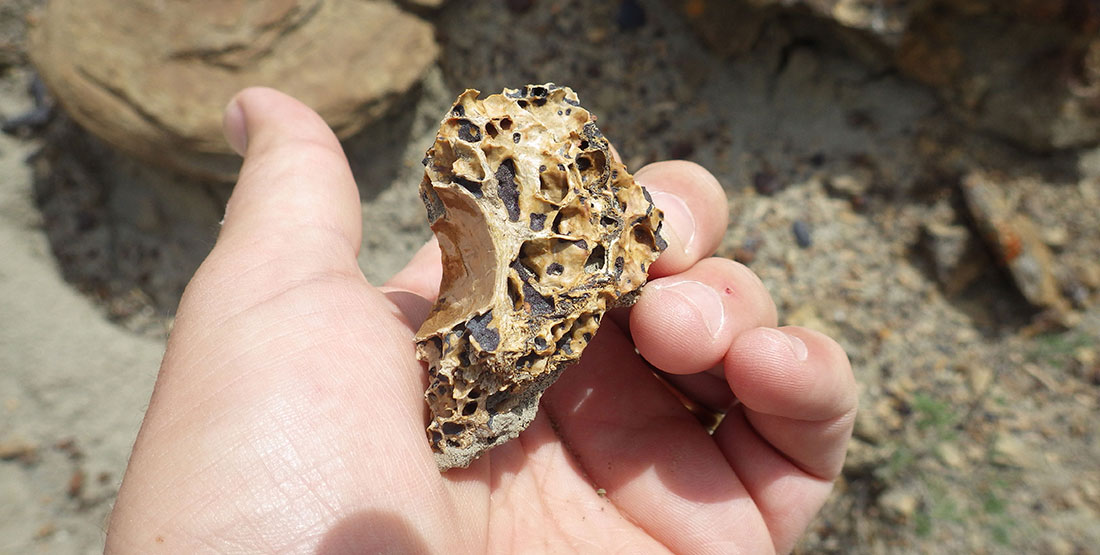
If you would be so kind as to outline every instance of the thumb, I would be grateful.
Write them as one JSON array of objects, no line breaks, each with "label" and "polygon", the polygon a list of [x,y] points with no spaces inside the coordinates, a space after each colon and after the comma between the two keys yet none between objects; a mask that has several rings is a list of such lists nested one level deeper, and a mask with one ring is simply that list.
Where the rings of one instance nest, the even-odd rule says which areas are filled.
[{"label": "thumb", "polygon": [[313,110],[288,95],[269,88],[247,88],[236,95],[226,107],[223,123],[228,142],[245,156],[240,176],[227,205],[223,225],[213,250],[195,275],[181,303],[181,310],[194,298],[217,297],[211,304],[233,310],[255,304],[277,292],[302,282],[334,275],[361,277],[356,258],[361,239],[362,225],[358,191],[340,144],[328,126]]},{"label": "thumb", "polygon": [[385,287],[403,289],[414,293],[430,301],[434,301],[438,295],[442,277],[441,252],[437,239],[433,237],[420,248],[406,266],[398,272],[385,283]]},{"label": "thumb", "polygon": [[[328,126],[313,110],[291,97],[273,89],[256,87],[243,90],[232,99],[225,109],[224,128],[228,142],[245,157],[237,184],[228,203],[218,246],[264,246],[266,241],[273,240],[270,246],[279,257],[303,255],[304,271],[313,272],[354,264],[361,238],[362,226],[358,191],[340,144]],[[333,259],[319,254],[337,255]]]}]

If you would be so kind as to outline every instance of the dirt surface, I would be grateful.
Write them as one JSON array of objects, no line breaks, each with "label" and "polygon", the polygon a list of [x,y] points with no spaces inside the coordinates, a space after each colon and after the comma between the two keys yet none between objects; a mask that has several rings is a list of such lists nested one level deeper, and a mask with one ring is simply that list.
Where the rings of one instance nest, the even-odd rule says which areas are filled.
[{"label": "dirt surface", "polygon": [[[837,338],[848,352],[861,388],[861,411],[845,470],[831,500],[798,548],[803,552],[1092,552],[1100,542],[1100,445],[1096,425],[1100,403],[1100,148],[1035,153],[968,128],[928,89],[881,67],[868,67],[842,48],[798,34],[815,22],[781,17],[767,24],[752,50],[731,60],[719,59],[663,2],[496,1],[456,2],[430,18],[436,24],[443,57],[400,112],[345,143],[360,184],[366,230],[360,267],[375,284],[394,273],[429,235],[417,193],[421,157],[446,106],[465,87],[496,93],[506,86],[553,81],[575,89],[632,169],[663,158],[687,158],[710,168],[727,189],[732,225],[719,254],[744,261],[772,288],[784,323],[812,326]],[[175,300],[213,241],[229,186],[175,176],[125,159],[56,114],[48,125],[0,136],[0,491],[0,553],[77,553],[101,551],[105,521],[155,375]],[[1063,308],[1029,304],[967,207],[960,185],[975,175],[1035,230],[1031,233],[1050,255],[1041,269],[1056,281]],[[22,27],[0,25],[0,117],[11,118],[33,109],[32,73],[20,51]],[[14,2],[3,9],[21,15],[33,2]]]}]

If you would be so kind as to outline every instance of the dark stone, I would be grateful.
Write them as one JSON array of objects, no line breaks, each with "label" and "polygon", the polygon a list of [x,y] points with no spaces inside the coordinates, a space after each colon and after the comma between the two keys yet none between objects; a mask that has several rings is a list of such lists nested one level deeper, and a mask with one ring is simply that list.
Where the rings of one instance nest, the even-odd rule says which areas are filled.
[{"label": "dark stone", "polygon": [[619,9],[616,16],[616,22],[620,29],[624,31],[632,31],[640,28],[645,25],[647,17],[644,7],[636,0],[622,0],[619,5]]},{"label": "dark stone", "polygon": [[792,226],[792,230],[799,247],[804,249],[812,246],[812,241],[811,230],[808,224],[801,220],[796,220]]}]

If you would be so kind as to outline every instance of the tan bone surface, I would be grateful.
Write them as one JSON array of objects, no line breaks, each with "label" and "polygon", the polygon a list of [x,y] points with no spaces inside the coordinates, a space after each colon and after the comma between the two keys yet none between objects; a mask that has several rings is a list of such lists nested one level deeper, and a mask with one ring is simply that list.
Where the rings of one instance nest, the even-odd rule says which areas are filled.
[{"label": "tan bone surface", "polygon": [[548,84],[512,89],[479,100],[479,91],[465,90],[445,117],[424,162],[427,169],[419,190],[442,251],[443,275],[439,298],[416,336],[418,357],[429,365],[429,385],[425,396],[432,415],[426,432],[441,470],[466,466],[488,449],[517,436],[535,416],[541,395],[567,366],[577,361],[609,308],[631,304],[645,282],[648,268],[666,244],[660,235],[661,215],[646,192],[611,154],[609,145],[571,89]]}]

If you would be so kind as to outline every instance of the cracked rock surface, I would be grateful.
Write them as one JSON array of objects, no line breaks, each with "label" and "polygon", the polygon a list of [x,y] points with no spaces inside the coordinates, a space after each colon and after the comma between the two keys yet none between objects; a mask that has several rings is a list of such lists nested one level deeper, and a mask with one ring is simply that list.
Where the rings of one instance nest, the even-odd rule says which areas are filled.
[{"label": "cracked rock surface", "polygon": [[610,145],[571,89],[550,84],[511,89],[481,100],[476,89],[463,92],[443,120],[437,138],[424,159],[425,175],[419,190],[443,256],[443,276],[438,300],[417,335],[417,356],[429,365],[429,385],[425,396],[432,414],[427,433],[441,470],[466,466],[486,450],[517,436],[535,416],[541,395],[568,365],[577,362],[608,308],[631,304],[645,282],[649,265],[666,245],[660,234],[661,216],[648,194],[610,153]]}]

